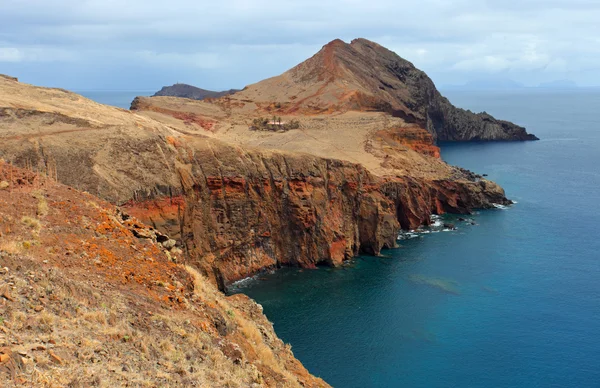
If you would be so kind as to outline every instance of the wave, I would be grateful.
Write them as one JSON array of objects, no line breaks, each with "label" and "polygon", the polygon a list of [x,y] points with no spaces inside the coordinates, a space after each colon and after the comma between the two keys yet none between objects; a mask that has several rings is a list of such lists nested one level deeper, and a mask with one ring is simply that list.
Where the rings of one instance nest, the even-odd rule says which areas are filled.
[{"label": "wave", "polygon": [[259,276],[259,274],[251,276],[250,276],[231,283],[227,288],[229,292],[239,290],[247,287],[258,280]]},{"label": "wave", "polygon": [[442,216],[436,215],[431,215],[430,218],[432,223],[431,223],[430,227],[436,228],[434,227],[439,227],[443,226],[443,221]]},{"label": "wave", "polygon": [[399,233],[397,237],[398,240],[407,240],[417,238],[422,238],[423,235],[442,232],[456,231],[458,229],[456,227],[452,228],[447,225],[444,221],[444,217],[438,215],[432,214],[430,217],[430,225],[426,226],[422,226],[415,230],[403,231],[402,229]]}]

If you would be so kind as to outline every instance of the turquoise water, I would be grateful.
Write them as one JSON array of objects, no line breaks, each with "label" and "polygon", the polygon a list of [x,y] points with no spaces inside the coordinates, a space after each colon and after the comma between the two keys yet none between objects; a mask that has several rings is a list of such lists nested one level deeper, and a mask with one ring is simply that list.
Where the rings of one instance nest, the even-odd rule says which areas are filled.
[{"label": "turquoise water", "polygon": [[340,269],[295,270],[286,269],[248,281],[233,290],[244,292],[262,304],[278,335],[291,345],[295,354],[311,372],[338,387],[600,387],[600,244],[598,222],[600,218],[600,119],[597,112],[600,105],[600,92],[527,92],[513,93],[449,93],[450,100],[462,107],[490,113],[523,125],[543,139],[539,142],[444,145],[441,152],[445,161],[482,173],[501,184],[517,204],[506,210],[483,211],[473,216],[477,225],[469,225],[452,217],[458,227],[457,231],[425,234],[418,238],[401,241],[402,248],[384,251],[385,257],[359,257]]}]

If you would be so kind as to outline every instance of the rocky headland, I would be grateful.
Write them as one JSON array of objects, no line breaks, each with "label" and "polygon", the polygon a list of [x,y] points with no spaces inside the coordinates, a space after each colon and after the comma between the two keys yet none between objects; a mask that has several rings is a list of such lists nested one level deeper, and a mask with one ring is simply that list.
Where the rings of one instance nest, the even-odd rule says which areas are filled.
[{"label": "rocky headland", "polygon": [[439,93],[431,79],[411,63],[386,48],[365,39],[355,39],[349,44],[337,39],[327,44],[314,56],[279,76],[271,78],[249,86],[233,97],[239,100],[251,100],[267,111],[281,114],[298,112],[312,114],[326,112],[353,111],[381,111],[402,119],[406,122],[415,124],[431,133],[437,141],[452,141],[537,140],[535,136],[527,133],[524,128],[506,121],[498,120],[485,113],[476,114],[454,106]]},{"label": "rocky headland", "polygon": [[[438,93],[430,79],[408,62],[375,43],[360,39],[348,44],[338,40],[328,44],[312,58],[281,75],[249,86],[234,94],[202,101],[173,97],[136,97],[130,111],[99,104],[66,90],[29,86],[9,77],[0,77],[0,158],[36,176],[60,190],[50,198],[67,196],[67,186],[86,193],[70,199],[73,203],[107,201],[101,206],[115,218],[108,228],[128,230],[107,240],[137,246],[136,239],[145,239],[159,250],[151,260],[164,263],[183,286],[181,297],[190,300],[190,281],[176,264],[184,263],[205,280],[206,286],[224,290],[228,284],[263,270],[283,266],[313,267],[319,265],[335,266],[361,252],[378,256],[382,249],[395,247],[399,230],[429,224],[431,214],[464,213],[510,203],[500,186],[470,171],[447,165],[441,160],[436,141],[527,140],[536,138],[517,125],[456,108]],[[317,386],[325,384],[306,373],[288,351],[271,347],[279,361],[268,370],[255,365],[262,377],[292,374],[285,382]],[[118,282],[162,271],[158,269],[129,269],[138,265],[122,261],[120,254],[112,254],[111,274]],[[242,364],[230,357],[236,365],[269,362],[269,352],[238,343],[244,355]],[[91,215],[69,221],[67,207],[62,214],[72,227],[85,224],[95,229],[99,223]],[[250,313],[248,320],[263,320],[246,301],[241,313],[231,308],[234,317]],[[80,264],[89,270],[104,267],[102,255],[92,252],[96,262]],[[27,258],[46,257],[42,251],[15,251],[9,254]],[[269,130],[256,130],[251,123],[267,116]],[[203,291],[217,299],[225,297],[208,288]],[[229,316],[225,302],[214,309]],[[150,280],[141,280],[146,292],[153,289]],[[288,130],[284,123],[295,121],[299,126]],[[132,221],[144,231],[127,229]],[[47,262],[60,264],[61,253]],[[258,329],[264,338],[272,338],[270,332]],[[27,198],[28,189],[24,188],[18,197]],[[75,263],[63,271],[80,270]],[[13,188],[16,184],[11,176],[5,179]],[[221,332],[213,345],[229,334]],[[77,247],[79,256],[91,254]],[[283,380],[273,377],[273,385]]]},{"label": "rocky headland", "polygon": [[240,90],[232,89],[225,91],[213,91],[199,88],[191,85],[181,83],[177,83],[170,86],[164,86],[152,96],[165,96],[185,98],[200,100],[208,98],[217,98],[235,93]]}]

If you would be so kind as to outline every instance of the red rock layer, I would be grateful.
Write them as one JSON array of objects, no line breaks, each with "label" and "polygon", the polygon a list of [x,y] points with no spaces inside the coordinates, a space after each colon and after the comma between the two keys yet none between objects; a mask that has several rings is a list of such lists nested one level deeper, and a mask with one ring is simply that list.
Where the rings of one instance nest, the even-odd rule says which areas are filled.
[{"label": "red rock layer", "polygon": [[162,231],[172,238],[179,239],[181,226],[180,223],[185,206],[185,199],[181,194],[173,197],[163,197],[147,200],[137,202],[132,200],[120,206],[125,209],[127,213],[141,220],[157,229]]},{"label": "red rock layer", "polygon": [[403,145],[408,147],[417,152],[437,158],[440,158],[440,151],[439,147],[435,146],[434,140],[432,135],[424,129],[417,126],[407,127],[395,128],[378,131],[375,135],[375,139],[388,145],[394,148],[398,148],[397,145]]}]

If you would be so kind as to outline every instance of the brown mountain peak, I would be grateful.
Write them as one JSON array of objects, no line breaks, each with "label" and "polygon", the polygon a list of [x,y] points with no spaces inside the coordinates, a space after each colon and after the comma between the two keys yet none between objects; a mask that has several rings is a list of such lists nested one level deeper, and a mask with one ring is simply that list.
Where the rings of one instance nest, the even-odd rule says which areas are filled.
[{"label": "brown mountain peak", "polygon": [[328,47],[335,47],[344,46],[348,44],[342,40],[338,38],[337,38],[324,45],[323,48]]},{"label": "brown mountain peak", "polygon": [[254,101],[270,113],[273,109],[282,114],[310,114],[352,111],[381,111],[403,119],[408,123],[416,124],[441,140],[528,140],[536,137],[526,133],[524,129],[507,122],[502,122],[456,108],[439,93],[431,79],[411,63],[392,51],[376,43],[363,38],[356,38],[349,43],[336,39],[323,46],[321,50],[310,58],[281,75],[250,86],[236,95],[241,99]]},{"label": "brown mountain peak", "polygon": [[375,42],[369,40],[364,38],[356,38],[351,41],[350,45],[354,47],[363,46],[375,46],[380,48],[384,48],[384,47]]}]

